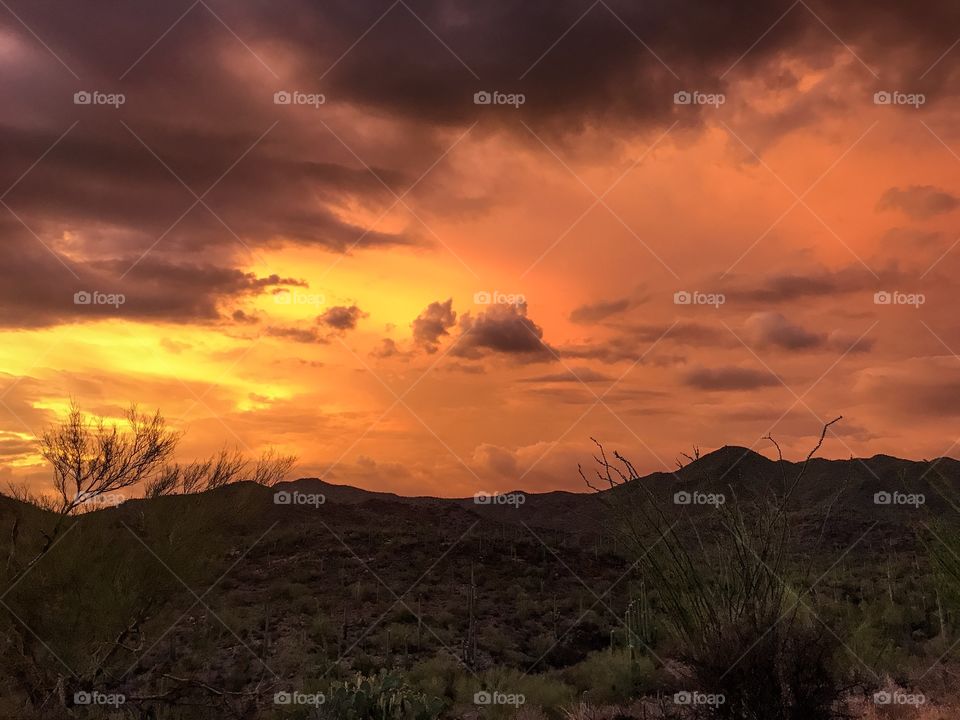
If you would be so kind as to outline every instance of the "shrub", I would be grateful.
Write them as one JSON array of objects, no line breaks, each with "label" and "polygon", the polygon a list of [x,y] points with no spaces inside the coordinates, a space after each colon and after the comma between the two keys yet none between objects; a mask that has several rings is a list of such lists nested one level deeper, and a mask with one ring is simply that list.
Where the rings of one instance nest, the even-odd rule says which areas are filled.
[{"label": "shrub", "polygon": [[[599,442],[596,477],[610,488],[601,495],[620,522],[619,528],[634,550],[643,573],[657,590],[656,599],[681,663],[688,669],[693,690],[726,698],[721,704],[676,709],[689,717],[734,718],[742,720],[827,720],[840,717],[840,685],[834,662],[833,638],[812,625],[807,616],[811,560],[798,569],[790,562],[793,557],[815,558],[817,547],[798,543],[791,502],[812,457],[822,445],[827,429],[840,418],[824,426],[819,441],[793,478],[787,477],[786,465],[781,455],[782,492],[772,487],[750,503],[740,501],[731,487],[725,502],[717,503],[708,526],[702,532],[692,523],[670,522],[662,504],[663,493],[645,483],[631,462],[616,452],[611,460]],[[801,589],[796,591],[785,578],[800,575]],[[823,511],[824,525],[842,486]],[[599,491],[580,470],[586,484]],[[817,546],[825,535],[821,526]]]},{"label": "shrub", "polygon": [[398,675],[383,670],[377,675],[370,676],[358,675],[351,681],[333,683],[329,688],[323,708],[324,715],[332,720],[436,720],[444,708],[444,701],[415,690]]},{"label": "shrub", "polygon": [[564,679],[584,695],[584,699],[596,703],[622,703],[631,699],[644,689],[643,687],[654,671],[653,663],[646,657],[641,656],[632,660],[628,652],[619,650],[613,651],[608,650],[593,652],[582,662],[565,670],[563,674]]}]

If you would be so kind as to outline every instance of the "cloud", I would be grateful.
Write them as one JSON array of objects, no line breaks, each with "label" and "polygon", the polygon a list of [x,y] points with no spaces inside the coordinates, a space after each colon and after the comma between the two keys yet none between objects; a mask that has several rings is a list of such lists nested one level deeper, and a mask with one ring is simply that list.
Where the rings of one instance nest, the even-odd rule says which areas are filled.
[{"label": "cloud", "polygon": [[[549,132],[578,132],[599,122],[640,128],[669,123],[699,124],[702,112],[696,107],[675,108],[671,98],[687,78],[700,78],[700,90],[724,89],[723,83],[702,81],[733,71],[732,78],[757,74],[784,83],[784,71],[771,69],[785,56],[798,55],[821,67],[843,53],[835,41],[838,35],[883,78],[916,77],[930,65],[929,48],[950,47],[955,18],[948,0],[934,0],[918,10],[889,2],[881,13],[865,0],[840,5],[818,0],[783,13],[756,0],[733,0],[720,6],[705,0],[682,0],[668,4],[613,1],[586,9],[577,0],[560,0],[540,5],[497,0],[479,5],[461,0],[429,0],[389,6],[340,0],[318,4],[305,0],[292,0],[279,7],[243,0],[230,4],[229,32],[199,5],[160,45],[131,67],[131,62],[156,43],[156,27],[170,27],[177,15],[144,0],[123,4],[98,3],[68,12],[30,5],[27,19],[88,83],[110,88],[128,68],[127,82],[137,90],[123,109],[130,124],[198,192],[211,184],[276,117],[273,91],[296,89],[326,93],[325,107],[286,114],[285,133],[301,137],[319,116],[327,122],[333,106],[360,108],[372,115],[442,127],[470,125],[479,114],[472,95],[481,89],[526,93],[527,101],[520,109],[483,107],[491,126],[523,136],[527,131],[515,121],[517,115]],[[43,86],[75,91],[57,60],[38,52],[9,73],[9,115],[23,119],[31,102],[65,118],[76,110],[42,94]],[[351,168],[297,167],[300,156],[276,152],[290,147],[277,136],[265,156],[285,158],[293,167],[258,169],[268,181],[251,186],[280,205],[286,193],[300,212],[335,225],[336,214],[303,201],[317,171],[348,174]],[[211,148],[211,167],[205,167],[195,151],[203,133],[218,140]],[[233,137],[215,126],[219,116],[244,125],[245,138]],[[11,29],[30,48],[37,44],[24,28]],[[157,177],[170,174],[141,148]],[[948,68],[942,64],[929,80],[942,79]],[[813,121],[815,111],[789,113]],[[354,183],[376,181],[359,171]],[[376,170],[393,187],[387,167]],[[310,232],[322,243],[325,226]],[[25,150],[33,160],[44,148]],[[112,153],[110,163],[119,166],[124,160]]]},{"label": "cloud", "polygon": [[923,422],[960,416],[960,405],[955,401],[960,394],[960,364],[952,357],[920,357],[866,369],[860,373],[854,387],[855,392],[869,403],[882,406],[889,412],[896,412],[902,419],[903,415]]},{"label": "cloud", "polygon": [[467,313],[461,319],[459,325],[460,331],[453,354],[462,357],[474,359],[490,354],[508,355],[526,361],[548,361],[554,359],[554,352],[543,341],[543,329],[528,317],[526,304],[511,305],[507,304],[499,304],[482,311],[475,317]]},{"label": "cloud", "polygon": [[943,233],[934,231],[928,231],[910,228],[893,227],[886,231],[880,239],[884,246],[895,250],[900,250],[905,246],[913,246],[919,248],[929,247],[944,239]]},{"label": "cloud", "polygon": [[630,307],[631,302],[629,298],[622,298],[622,299],[583,305],[576,308],[570,313],[570,321],[579,324],[592,324],[606,319],[612,316],[622,313]]},{"label": "cloud", "polygon": [[745,324],[748,336],[753,343],[761,347],[770,348],[778,348],[793,351],[830,349],[843,353],[856,353],[869,351],[875,342],[866,333],[862,336],[852,334],[839,330],[834,330],[828,333],[810,331],[787,319],[783,314],[775,312],[760,312],[748,317]]},{"label": "cloud", "polygon": [[264,331],[268,336],[288,339],[295,342],[325,344],[330,341],[314,328],[302,328],[283,326],[267,326]]},{"label": "cloud", "polygon": [[31,439],[26,439],[17,433],[0,430],[0,457],[5,463],[12,464],[18,461],[24,461],[36,456],[38,451],[37,443]]},{"label": "cloud", "polygon": [[520,470],[515,452],[492,444],[480,444],[475,448],[472,458],[473,463],[481,475],[492,475],[496,477],[506,478],[515,477],[519,474]]},{"label": "cloud", "polygon": [[370,354],[374,357],[380,359],[402,356],[406,354],[401,351],[395,340],[391,338],[382,338],[378,346],[373,349]]},{"label": "cloud", "polygon": [[[548,131],[578,131],[600,121],[637,128],[677,120],[689,125],[699,123],[700,112],[679,113],[669,100],[684,78],[698,78],[701,91],[723,89],[722,83],[705,81],[732,72],[732,76],[770,75],[784,56],[801,55],[817,68],[847,54],[835,42],[838,35],[883,78],[917,77],[930,65],[930,48],[946,48],[954,41],[955,14],[948,0],[935,0],[918,11],[890,2],[880,11],[864,0],[842,5],[816,0],[785,12],[755,0],[734,0],[721,6],[706,0],[682,0],[668,4],[615,2],[587,7],[575,0],[535,4],[497,0],[479,5],[461,0],[424,0],[408,7],[359,6],[340,0],[314,7],[301,2],[281,18],[268,11],[231,15],[239,31],[257,29],[261,37],[279,34],[297,44],[303,80],[328,72],[323,86],[329,95],[382,113],[447,125],[466,125],[477,117],[471,95],[480,89],[527,93],[527,102],[520,109],[490,108],[490,122],[523,134],[512,120],[518,115]],[[798,114],[813,122],[819,117],[815,103]],[[342,51],[363,35],[365,42],[336,62]],[[927,84],[943,77],[949,69],[939,67]]]},{"label": "cloud", "polygon": [[457,314],[452,308],[452,297],[444,302],[432,302],[411,324],[414,342],[429,353],[436,353],[440,338],[449,334],[449,329],[455,325]]},{"label": "cloud", "polygon": [[675,356],[665,358],[654,353],[655,348],[662,343],[698,347],[732,346],[736,341],[730,333],[721,327],[693,321],[681,321],[674,323],[656,323],[634,324],[624,326],[612,337],[593,340],[561,346],[558,351],[561,357],[594,360],[610,364],[626,361],[658,363],[665,361],[669,364],[683,361],[683,357]]},{"label": "cloud", "polygon": [[520,382],[533,383],[563,383],[572,382],[579,383],[602,382],[612,382],[614,379],[589,367],[571,367],[567,371],[525,378]]},{"label": "cloud", "polygon": [[[41,237],[55,237],[66,229],[87,244],[127,253],[157,244],[153,251],[162,254],[177,248],[242,250],[237,241],[257,248],[288,241],[342,252],[348,248],[417,244],[416,239],[366,228],[343,220],[339,208],[348,203],[384,203],[393,196],[369,170],[317,160],[318,151],[303,153],[302,144],[312,142],[303,132],[292,128],[283,141],[257,140],[273,122],[236,118],[218,128],[213,111],[194,128],[179,128],[163,120],[164,113],[142,111],[123,120],[136,134],[94,118],[86,118],[57,143],[63,128],[23,129],[0,122],[0,150],[13,166],[27,170],[46,149],[53,148],[11,192],[8,201]],[[407,181],[400,171],[374,167],[375,174],[398,186]],[[153,106],[177,114],[185,100],[170,97]],[[151,88],[142,81],[134,87],[147,108]],[[194,196],[209,191],[202,203],[191,209]],[[182,79],[196,89],[199,78]],[[216,107],[216,98],[197,107]]]},{"label": "cloud", "polygon": [[339,332],[355,329],[360,319],[369,316],[354,304],[350,306],[335,306],[328,309],[317,318],[317,322]]},{"label": "cloud", "polygon": [[731,366],[729,367],[705,368],[701,367],[688,372],[683,379],[688,386],[701,390],[714,391],[748,390],[780,385],[781,383],[770,372]]},{"label": "cloud", "polygon": [[746,328],[753,341],[761,346],[772,347],[777,347],[790,350],[802,350],[820,347],[824,341],[824,336],[806,330],[800,326],[789,321],[784,315],[774,312],[762,312],[750,316],[746,322]]},{"label": "cloud", "polygon": [[[133,320],[207,324],[224,321],[229,306],[277,288],[304,285],[301,280],[274,275],[261,276],[235,268],[206,262],[177,261],[153,254],[124,256],[110,259],[78,259],[55,254],[24,232],[21,226],[0,221],[0,240],[4,245],[4,262],[0,264],[0,327],[42,327],[66,323],[77,323],[113,318]],[[85,302],[79,293],[98,293],[115,296],[115,302]]]},{"label": "cloud", "polygon": [[885,191],[877,205],[878,210],[899,209],[913,219],[925,219],[954,210],[960,205],[960,199],[941,189],[928,185],[923,186],[914,185],[903,188],[892,187]]},{"label": "cloud", "polygon": [[236,322],[240,324],[255,324],[259,322],[259,318],[246,312],[241,309],[237,309],[231,314],[231,318]]},{"label": "cloud", "polygon": [[[201,3],[155,48],[157,29],[178,20],[162,5],[136,0],[121,5],[99,2],[67,11],[33,3],[13,3],[84,82],[79,85],[23,26],[12,25],[5,40],[15,61],[5,65],[4,106],[0,110],[0,188],[11,188],[4,201],[85,283],[127,295],[126,317],[216,323],[224,302],[253,289],[243,268],[262,267],[263,251],[294,244],[336,253],[426,245],[416,226],[369,222],[429,168],[433,174],[457,171],[428,163],[482,116],[481,133],[510,135],[539,146],[518,118],[538,135],[566,137],[620,126],[639,134],[673,125],[700,127],[706,110],[671,102],[683,78],[718,77],[736,62],[733,77],[771,77],[771,60],[796,55],[815,65],[828,65],[837,50],[835,39],[800,5],[781,17],[756,0],[737,0],[721,8],[705,0],[684,0],[671,4],[611,2],[585,9],[575,0],[536,5],[499,0],[479,5],[458,0],[426,0],[383,8],[341,0],[319,4],[293,0],[282,9],[245,0],[231,4],[226,29]],[[848,7],[814,1],[810,9],[890,80],[929,66],[929,47],[950,47],[953,9],[945,0],[928,3],[919,11],[892,4],[880,13],[858,0]],[[57,293],[74,285],[68,270],[10,216],[0,228],[6,263],[0,270],[0,325],[34,327],[81,320],[106,310],[64,307]],[[940,212],[958,200],[936,188],[912,186],[887,199],[917,214]],[[121,89],[130,97],[120,109],[75,106],[70,100],[77,89]],[[577,323],[601,322],[627,310],[630,303],[618,299],[577,307],[570,318]],[[525,92],[528,101],[519,109],[474,105],[473,93],[482,89]],[[328,103],[320,108],[275,106],[272,93],[285,89],[324,92]],[[417,198],[437,214],[466,212],[461,198],[425,189]],[[172,269],[216,268],[218,276],[207,286]],[[945,85],[952,81],[943,62],[928,79]],[[816,113],[791,110],[791,116],[815,123]],[[148,257],[127,277],[123,273],[146,252]]]},{"label": "cloud", "polygon": [[840,330],[833,330],[826,338],[826,346],[832,350],[841,353],[856,353],[867,352],[873,349],[876,341],[875,338],[869,336],[868,332],[856,335]]},{"label": "cloud", "polygon": [[898,270],[889,268],[877,272],[878,278],[860,264],[847,266],[837,270],[815,268],[803,273],[794,272],[768,275],[755,282],[754,277],[736,279],[731,287],[725,290],[728,300],[740,302],[756,302],[768,304],[790,303],[807,298],[827,298],[859,292],[868,292],[872,295],[876,288],[887,285],[895,287],[903,276]]}]

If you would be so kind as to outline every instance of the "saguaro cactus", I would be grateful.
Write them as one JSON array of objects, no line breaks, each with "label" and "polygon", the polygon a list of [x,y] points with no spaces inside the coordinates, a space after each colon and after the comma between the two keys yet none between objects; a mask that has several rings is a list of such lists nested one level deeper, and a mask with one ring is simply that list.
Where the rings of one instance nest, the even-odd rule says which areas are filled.
[{"label": "saguaro cactus", "polygon": [[640,647],[649,646],[653,641],[653,627],[651,613],[644,582],[641,581],[639,597],[631,600],[627,607],[625,622],[627,630],[627,645],[631,660],[635,660],[640,656]]}]

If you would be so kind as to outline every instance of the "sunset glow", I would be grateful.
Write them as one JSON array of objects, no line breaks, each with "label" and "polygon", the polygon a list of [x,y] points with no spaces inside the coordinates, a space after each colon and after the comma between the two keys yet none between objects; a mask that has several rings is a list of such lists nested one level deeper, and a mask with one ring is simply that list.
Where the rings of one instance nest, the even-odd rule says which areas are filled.
[{"label": "sunset glow", "polygon": [[[590,462],[593,436],[633,456],[643,471],[671,469],[681,452],[736,444],[771,454],[770,433],[792,457],[808,450],[826,420],[843,414],[824,455],[930,458],[953,454],[960,403],[960,328],[955,311],[960,263],[960,109],[952,89],[960,66],[949,10],[888,5],[867,24],[831,4],[770,8],[744,12],[737,26],[671,23],[643,3],[586,6],[450,3],[294,5],[283,12],[245,3],[187,7],[95,4],[66,11],[50,2],[19,2],[3,13],[0,206],[0,480],[48,487],[49,471],[38,454],[36,436],[75,400],[88,412],[116,418],[130,402],[161,411],[184,436],[184,459],[233,445],[254,455],[270,447],[299,456],[297,474],[398,493],[467,496],[481,490],[584,490],[576,464]],[[484,92],[524,95],[519,106],[476,101]],[[82,92],[123,95],[117,106],[74,99]],[[913,32],[894,35],[909,11]],[[323,95],[323,103],[299,104],[296,96]]]}]

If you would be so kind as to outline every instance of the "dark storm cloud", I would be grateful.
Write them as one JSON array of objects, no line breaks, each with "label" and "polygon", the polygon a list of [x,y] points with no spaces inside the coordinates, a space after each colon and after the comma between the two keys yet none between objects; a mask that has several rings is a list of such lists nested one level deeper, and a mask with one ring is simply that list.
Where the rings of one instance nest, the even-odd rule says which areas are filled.
[{"label": "dark storm cloud", "polygon": [[526,304],[496,304],[474,316],[468,313],[461,318],[459,325],[461,331],[452,353],[457,356],[475,359],[491,354],[507,355],[523,361],[549,361],[555,359],[555,353],[543,340],[543,329],[528,317]]},{"label": "dark storm cloud", "polygon": [[917,219],[925,219],[954,210],[960,205],[960,199],[945,191],[929,185],[923,186],[912,185],[904,188],[892,187],[885,191],[877,205],[878,210],[882,210],[894,208],[899,209],[912,218]]},{"label": "dark storm cloud", "polygon": [[724,391],[747,390],[780,385],[776,377],[767,371],[731,366],[732,367],[698,368],[687,373],[684,377],[685,384],[696,389],[712,391]]},{"label": "dark storm cloud", "polygon": [[436,352],[441,337],[448,335],[450,329],[455,325],[457,314],[452,308],[452,298],[442,302],[432,302],[411,324],[415,343],[430,353]]},{"label": "dark storm cloud", "polygon": [[[186,261],[176,262],[151,254],[106,260],[79,260],[55,254],[17,223],[0,220],[0,233],[4,254],[0,269],[0,327],[34,327],[115,317],[143,320],[160,320],[179,323],[212,322],[222,319],[221,305],[261,294],[277,287],[303,285],[300,280],[273,275],[262,277],[234,268]],[[115,297],[115,302],[93,297],[94,292]]]},{"label": "dark storm cloud", "polygon": [[[839,3],[817,0],[787,8],[749,0],[683,0],[671,3],[644,3],[616,0],[591,5],[575,0],[469,2],[465,0],[411,0],[406,2],[338,0],[322,3],[292,0],[280,4],[213,1],[192,7],[169,34],[164,34],[191,5],[92,0],[69,13],[56,3],[11,0],[10,5],[83,80],[131,90],[153,103],[175,94],[192,101],[180,112],[191,119],[202,114],[203,99],[233,114],[260,83],[324,93],[330,101],[347,102],[376,112],[440,124],[467,124],[479,115],[472,94],[481,89],[525,92],[524,117],[577,129],[593,118],[654,123],[676,115],[671,95],[686,85],[708,91],[735,62],[738,73],[769,72],[771,60],[790,52],[810,57],[821,67],[834,55],[847,52],[839,39],[885,80],[919,76],[954,42],[960,11],[954,3],[938,0],[915,7],[896,1]],[[68,71],[38,47],[47,74],[76,84]],[[943,62],[928,78],[931,83],[948,77],[952,64]],[[230,73],[226,60],[243,64],[243,74]],[[23,28],[14,28],[34,48],[37,42]]]},{"label": "dark storm cloud", "polygon": [[[162,238],[157,251],[186,247],[194,251],[211,244],[244,251],[237,241],[253,246],[270,244],[280,239],[342,250],[356,243],[361,247],[414,242],[409,238],[366,230],[339,219],[333,209],[345,201],[384,202],[392,195],[368,170],[295,157],[301,150],[288,149],[266,137],[254,147],[270,121],[245,134],[241,129],[178,130],[158,129],[156,116],[132,117],[122,115],[104,127],[82,121],[55,145],[62,130],[39,131],[0,126],[0,150],[6,158],[1,182],[11,186],[48,148],[54,147],[12,190],[4,200],[39,233],[81,229],[92,253],[150,245]],[[376,175],[399,182],[397,173],[375,168]],[[148,147],[118,123],[127,122]]]},{"label": "dark storm cloud", "polygon": [[360,308],[355,305],[349,306],[335,306],[328,309],[317,318],[318,323],[339,332],[355,329],[358,323],[361,318],[367,317],[367,313],[363,312]]},{"label": "dark storm cloud", "polygon": [[[707,91],[737,59],[739,72],[768,71],[770,61],[789,50],[814,56],[821,66],[829,55],[846,52],[838,36],[885,80],[919,76],[954,40],[960,13],[954,4],[940,0],[915,8],[892,0],[839,4],[818,0],[788,8],[749,0],[716,3],[709,0],[683,0],[671,3],[641,3],[618,0],[592,5],[574,0],[469,2],[465,0],[421,0],[395,6],[339,0],[292,16],[298,25],[286,24],[285,38],[294,39],[317,58],[302,68],[307,73],[324,73],[336,62],[326,78],[330,93],[382,111],[444,123],[466,123],[476,116],[471,93],[481,89],[525,92],[529,100],[519,111],[528,119],[577,128],[596,118],[636,123],[659,121],[673,114],[672,93],[688,83]],[[335,59],[387,11],[385,16],[338,63]]]},{"label": "dark storm cloud", "polygon": [[[888,82],[917,77],[954,41],[960,6],[940,0],[914,7],[890,0],[841,4],[812,0],[787,11],[752,0],[640,3],[616,0],[585,7],[579,0],[474,3],[466,0],[411,0],[407,3],[291,0],[280,4],[250,2],[164,3],[94,0],[68,6],[49,0],[9,0],[6,16],[0,115],[0,191],[6,204],[47,244],[57,249],[68,242],[80,276],[129,295],[127,310],[141,317],[207,320],[217,316],[217,296],[248,292],[252,280],[236,269],[265,247],[292,242],[334,252],[425,242],[405,232],[385,232],[361,217],[376,217],[450,145],[443,133],[483,120],[477,132],[509,132],[535,144],[519,118],[540,133],[569,136],[587,127],[625,127],[636,133],[675,122],[698,126],[701,108],[672,104],[677,89],[727,89],[719,78],[736,62],[732,76],[770,73],[771,61],[794,53],[821,67],[846,52],[837,35]],[[13,253],[13,265],[1,270],[19,288],[16,310],[3,309],[3,324],[43,324],[76,316],[72,308],[57,308],[56,293],[76,285],[53,261],[4,237],[4,250]],[[149,291],[139,296],[115,273],[148,249],[166,289],[137,273]],[[527,100],[520,108],[476,106],[472,96],[479,90],[525,93]],[[74,105],[73,94],[85,89],[126,95],[120,108]],[[283,90],[325,94],[327,103],[318,107],[275,105],[273,93]],[[942,62],[924,81],[932,102],[951,81],[956,63]],[[382,123],[405,142],[391,142],[354,122],[358,116]],[[212,285],[202,286],[188,268],[218,266]],[[580,309],[584,320],[620,310],[616,304]],[[942,209],[943,197],[920,210]]]}]

